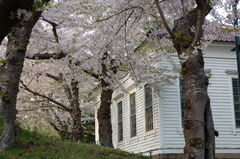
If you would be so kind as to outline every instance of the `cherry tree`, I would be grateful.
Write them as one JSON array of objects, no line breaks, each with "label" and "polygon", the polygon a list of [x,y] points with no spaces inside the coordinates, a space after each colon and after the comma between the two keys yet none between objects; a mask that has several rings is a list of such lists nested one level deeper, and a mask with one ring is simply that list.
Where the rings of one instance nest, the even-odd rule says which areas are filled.
[{"label": "cherry tree", "polygon": [[[36,33],[32,37],[28,57],[40,59],[45,58],[43,55],[59,55],[55,53],[63,55],[62,61],[67,62],[74,69],[83,71],[90,75],[98,80],[102,90],[100,107],[98,110],[99,132],[100,144],[112,147],[112,132],[110,118],[109,114],[113,90],[116,85],[122,86],[120,80],[121,74],[130,74],[136,82],[147,82],[153,85],[157,85],[157,83],[170,83],[172,77],[168,75],[169,69],[156,67],[156,63],[166,56],[170,62],[172,62],[167,53],[172,49],[166,45],[169,41],[165,34],[153,31],[146,36],[146,34],[151,27],[145,27],[149,23],[156,26],[158,22],[155,15],[147,14],[143,14],[146,10],[142,7],[144,3],[138,6],[128,4],[123,1],[109,1],[79,1],[75,5],[73,0],[62,3],[58,3],[43,14],[41,23],[35,27]],[[144,46],[150,43],[158,43],[160,38],[162,41],[159,45],[158,49],[154,50]],[[54,14],[61,9],[65,7],[66,11],[59,14]],[[47,29],[38,29],[39,25]],[[52,33],[49,33],[49,26],[52,30]],[[32,53],[38,52],[37,57]],[[145,53],[149,50],[152,53]],[[161,53],[157,50],[161,48]]]},{"label": "cherry tree", "polygon": [[[208,78],[205,74],[204,69],[204,62],[202,50],[204,46],[203,35],[205,27],[204,22],[206,17],[210,12],[214,5],[223,5],[228,7],[233,5],[233,1],[226,2],[220,1],[199,0],[191,1],[185,1],[183,0],[178,2],[170,1],[163,1],[155,0],[155,4],[162,22],[169,34],[174,46],[177,51],[179,59],[182,60],[181,65],[182,69],[181,73],[184,80],[185,99],[184,110],[184,135],[185,141],[184,154],[184,158],[208,158],[210,159],[215,158],[215,135],[218,136],[218,132],[214,128],[214,124],[210,104],[210,100],[207,92]],[[169,13],[165,8],[169,8],[172,7],[171,11],[173,14]],[[176,7],[177,5],[182,8]],[[213,26],[211,29],[214,30]]]},{"label": "cherry tree", "polygon": [[[50,63],[47,60],[43,61],[30,60],[26,60],[23,73],[22,80],[22,87],[23,89],[20,93],[18,97],[18,115],[22,120],[26,119],[31,120],[31,123],[37,122],[39,119],[43,120],[48,121],[51,126],[56,130],[61,138],[66,139],[73,139],[77,141],[83,141],[84,134],[86,133],[85,129],[82,123],[92,119],[91,114],[93,114],[94,109],[93,104],[89,99],[89,95],[94,87],[96,87],[95,81],[88,77],[86,77],[84,73],[76,72],[63,63],[59,62],[54,62]],[[29,93],[34,94],[29,96]]]},{"label": "cherry tree", "polygon": [[17,14],[17,10],[20,9],[30,10],[30,7],[31,9],[34,2],[34,0],[1,0],[0,3],[0,19],[1,23],[0,30],[0,44],[6,35],[7,37],[7,35],[15,25],[20,22],[20,19],[14,18]]},{"label": "cherry tree", "polygon": [[[16,7],[18,13],[12,18],[18,18],[20,22],[14,26],[15,25],[7,25],[7,27],[13,27],[9,36],[8,37],[8,41],[5,58],[1,60],[0,77],[0,91],[1,101],[0,106],[1,112],[1,116],[4,122],[4,129],[1,135],[0,140],[0,151],[3,151],[12,146],[15,142],[15,138],[17,134],[17,128],[15,124],[16,114],[16,100],[18,91],[19,83],[26,51],[26,47],[27,47],[32,29],[40,16],[42,12],[41,6],[48,1],[36,1],[32,7],[31,12],[25,10],[27,9],[17,8],[20,7],[17,3],[15,3],[19,1],[10,1],[6,2],[4,1],[0,1],[8,6],[6,8],[11,6]],[[2,39],[8,33],[10,28],[8,28],[5,31],[3,26],[3,30],[1,33]],[[30,1],[21,1],[24,2],[29,2],[26,4],[31,4]],[[34,13],[32,17],[31,18],[31,13]],[[12,5],[11,2],[15,2]],[[7,19],[6,23],[9,21]]]}]

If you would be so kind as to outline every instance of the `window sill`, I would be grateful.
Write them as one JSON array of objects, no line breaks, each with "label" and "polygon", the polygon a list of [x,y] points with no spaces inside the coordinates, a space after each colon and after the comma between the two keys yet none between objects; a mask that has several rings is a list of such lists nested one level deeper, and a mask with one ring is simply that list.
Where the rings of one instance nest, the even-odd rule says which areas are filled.
[{"label": "window sill", "polygon": [[183,128],[178,128],[180,129],[176,129],[176,132],[180,133],[179,134],[179,135],[183,135]]},{"label": "window sill", "polygon": [[236,128],[232,130],[231,129],[231,134],[232,132],[234,136],[240,134],[240,128]]},{"label": "window sill", "polygon": [[146,132],[145,133],[145,137],[144,135],[145,138],[152,135],[156,135],[157,132],[153,129],[151,130],[150,130]]},{"label": "window sill", "polygon": [[134,136],[129,138],[129,143],[138,141],[139,137],[140,136]]}]

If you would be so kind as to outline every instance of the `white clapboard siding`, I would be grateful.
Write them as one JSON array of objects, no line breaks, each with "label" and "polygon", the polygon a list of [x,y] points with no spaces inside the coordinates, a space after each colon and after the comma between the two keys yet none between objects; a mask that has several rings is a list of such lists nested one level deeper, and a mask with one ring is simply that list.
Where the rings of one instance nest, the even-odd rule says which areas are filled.
[{"label": "white clapboard siding", "polygon": [[[145,118],[144,91],[144,86],[136,88],[134,85],[133,80],[132,82],[129,78],[124,84],[125,87],[128,91],[128,93],[122,93],[118,87],[115,91],[112,99],[116,99],[117,100],[113,100],[112,109],[111,107],[112,113],[113,138],[114,147],[117,148],[136,153],[150,151],[148,150],[156,149],[160,147],[159,140],[159,124],[158,120],[159,120],[158,100],[157,98],[153,98],[153,103],[154,125],[154,129],[148,132],[145,132]],[[129,95],[135,92],[136,102],[136,109],[137,131],[137,136],[133,137],[130,137],[130,114]],[[121,100],[123,103],[123,141],[118,142],[118,131],[117,127],[118,122],[117,117],[117,105]],[[118,94],[123,94],[121,98],[116,98],[120,95]]]},{"label": "white clapboard siding", "polygon": [[205,63],[205,67],[211,68],[212,70],[211,72],[212,76],[210,80],[211,85],[210,85],[208,90],[211,101],[213,116],[215,125],[215,129],[219,132],[219,137],[216,138],[216,145],[217,149],[223,149],[240,148],[240,130],[235,128],[235,122],[234,111],[232,91],[232,77],[237,77],[237,74],[233,75],[230,75],[225,72],[228,70],[233,70],[233,72],[237,69],[236,56],[236,52],[229,52],[235,45],[212,45],[210,50],[215,53],[207,52],[206,54]]}]

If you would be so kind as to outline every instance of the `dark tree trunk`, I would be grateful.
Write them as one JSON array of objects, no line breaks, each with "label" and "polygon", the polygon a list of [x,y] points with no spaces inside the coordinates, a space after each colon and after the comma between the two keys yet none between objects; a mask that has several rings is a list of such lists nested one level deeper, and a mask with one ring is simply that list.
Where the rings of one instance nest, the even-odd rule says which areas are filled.
[{"label": "dark tree trunk", "polygon": [[102,84],[102,87],[100,108],[98,109],[97,116],[99,124],[99,141],[101,146],[112,147],[113,147],[112,138],[112,128],[110,112],[111,101],[112,99],[113,90],[109,89],[105,89],[107,88]]},{"label": "dark tree trunk", "polygon": [[4,124],[5,128],[1,136],[0,141],[0,151],[7,150],[5,149],[14,145],[16,133],[15,130],[16,108],[16,100],[19,89],[19,82],[22,70],[25,54],[25,50],[17,49],[20,45],[21,44],[27,45],[27,41],[23,38],[29,39],[28,38],[25,33],[26,31],[24,27],[18,26],[14,28],[12,32],[9,36],[9,40],[7,49],[8,51],[6,60],[1,69],[0,75],[1,95],[2,99],[1,108],[1,114],[4,120]]},{"label": "dark tree trunk", "polygon": [[[22,9],[30,9],[34,1],[35,0],[0,0],[0,23],[1,21],[0,30],[0,44],[4,38],[11,30],[20,20],[16,18],[17,12],[17,9],[21,8]],[[13,18],[14,16],[15,18]]]},{"label": "dark tree trunk", "polygon": [[118,70],[117,71],[118,68],[119,67],[114,65],[115,60],[113,59],[110,60],[111,65],[108,68],[106,64],[105,64],[108,57],[109,56],[107,52],[105,52],[101,60],[102,60],[101,67],[102,65],[102,69],[101,74],[96,74],[91,72],[93,71],[86,70],[82,70],[100,81],[102,90],[100,100],[100,106],[97,112],[97,116],[99,128],[98,132],[99,138],[99,143],[101,146],[112,147],[113,147],[112,138],[112,133],[111,114],[111,109],[110,109],[113,91],[114,90],[107,88],[111,85],[107,81],[101,78],[102,74],[103,75],[106,77],[111,78],[111,76],[108,76],[108,72],[110,72],[114,74],[117,74]]},{"label": "dark tree trunk", "polygon": [[14,145],[16,134],[15,122],[16,116],[16,102],[17,96],[19,89],[19,83],[23,65],[24,60],[27,46],[29,42],[31,31],[41,14],[41,12],[37,12],[32,20],[27,22],[24,26],[19,24],[12,29],[11,33],[8,38],[8,43],[7,47],[6,60],[0,67],[0,94],[2,100],[0,104],[1,116],[3,117],[4,123],[5,128],[1,135],[0,140],[0,151],[3,151],[10,147]]},{"label": "dark tree trunk", "polygon": [[78,98],[79,96],[78,82],[73,80],[72,81],[71,83],[72,89],[73,98],[71,102],[72,110],[71,114],[73,121],[73,136],[74,140],[78,141],[82,141],[83,137],[83,134],[84,130],[82,126],[81,116],[82,116],[81,110],[79,106],[80,106]]},{"label": "dark tree trunk", "polygon": [[[185,139],[184,156],[185,159],[215,159],[215,146],[214,125],[211,110],[210,104],[210,100],[207,92],[208,82],[208,78],[205,74],[204,69],[204,62],[201,49],[199,49],[194,53],[192,53],[195,47],[200,40],[203,34],[202,26],[204,22],[204,18],[209,11],[210,7],[208,3],[204,4],[201,5],[190,12],[186,15],[175,21],[175,25],[173,31],[173,39],[174,45],[181,60],[181,56],[185,54],[188,59],[181,61],[182,67],[182,73],[184,81],[185,98],[184,111],[184,137]],[[195,26],[197,32],[193,33],[191,30],[192,26]]]}]

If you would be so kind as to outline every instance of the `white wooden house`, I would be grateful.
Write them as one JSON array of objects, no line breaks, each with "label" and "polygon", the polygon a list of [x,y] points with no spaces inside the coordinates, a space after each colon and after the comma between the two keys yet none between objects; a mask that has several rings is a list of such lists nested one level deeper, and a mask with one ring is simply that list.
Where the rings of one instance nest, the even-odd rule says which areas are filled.
[{"label": "white wooden house", "polygon": [[[184,140],[182,124],[182,102],[184,97],[180,79],[178,79],[174,85],[162,86],[158,96],[153,90],[153,89],[146,84],[141,87],[136,87],[132,80],[126,76],[124,80],[124,85],[127,89],[129,93],[122,93],[118,87],[114,92],[111,109],[112,133],[114,147],[120,149],[135,153],[142,153],[148,155],[151,149],[153,155],[164,154],[162,155],[173,154],[179,158],[183,154]],[[235,47],[233,36],[229,39],[228,37],[218,37],[218,41],[213,42],[204,52],[205,62],[205,71],[210,77],[208,91],[210,97],[213,116],[215,125],[215,129],[219,132],[219,137],[216,137],[216,153],[219,158],[240,158],[240,93],[238,88],[236,52],[229,51]],[[158,66],[165,66],[169,64],[163,61]],[[96,134],[98,133],[97,122],[96,123]],[[177,54],[173,58],[178,61]],[[96,141],[98,141],[98,135],[96,135]]]}]

